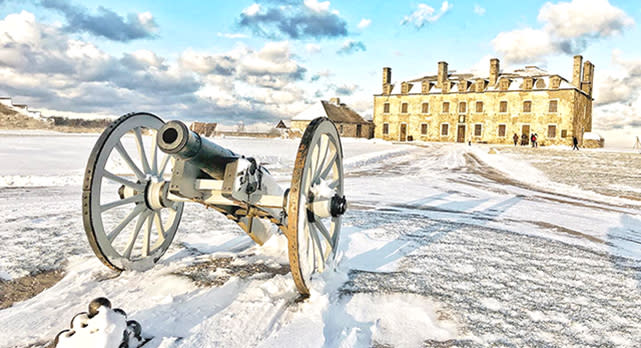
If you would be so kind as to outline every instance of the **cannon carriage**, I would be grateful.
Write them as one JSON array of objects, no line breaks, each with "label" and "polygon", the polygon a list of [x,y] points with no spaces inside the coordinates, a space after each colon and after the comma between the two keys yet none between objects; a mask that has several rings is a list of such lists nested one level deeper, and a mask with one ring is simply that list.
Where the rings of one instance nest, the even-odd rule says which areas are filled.
[{"label": "cannon carriage", "polygon": [[262,245],[275,233],[282,232],[288,240],[288,251],[291,271],[296,287],[301,294],[308,295],[312,274],[323,271],[335,255],[340,236],[341,220],[347,206],[343,188],[342,146],[336,127],[328,118],[318,118],[310,123],[300,141],[289,188],[281,188],[267,169],[253,158],[237,154],[191,131],[180,121],[165,122],[156,116],[148,113],[133,113],[122,116],[107,127],[94,146],[87,165],[83,187],[83,222],[89,242],[96,256],[108,267],[118,270],[134,269],[143,270],[151,268],[168,249],[178,229],[185,202],[196,202],[216,210],[235,222],[256,242]]}]

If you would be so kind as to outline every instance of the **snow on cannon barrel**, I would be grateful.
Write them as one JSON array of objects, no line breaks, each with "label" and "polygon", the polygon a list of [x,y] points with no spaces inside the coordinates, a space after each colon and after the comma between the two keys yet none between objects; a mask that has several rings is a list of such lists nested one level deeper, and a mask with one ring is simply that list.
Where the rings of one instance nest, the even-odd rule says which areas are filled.
[{"label": "snow on cannon barrel", "polygon": [[165,122],[150,113],[131,113],[123,116],[112,123],[99,138],[88,161],[83,188],[83,217],[85,229],[93,251],[104,264],[116,270],[132,269],[143,270],[153,267],[168,248],[177,230],[182,214],[184,202],[196,202],[212,208],[238,224],[254,241],[262,245],[279,229],[287,237],[290,266],[296,286],[302,294],[309,295],[309,285],[313,274],[323,271],[335,255],[339,240],[342,216],[347,206],[343,190],[342,144],[335,126],[328,118],[318,118],[310,122],[300,142],[289,188],[281,188],[266,168],[252,158],[239,155],[191,131],[180,121]]}]

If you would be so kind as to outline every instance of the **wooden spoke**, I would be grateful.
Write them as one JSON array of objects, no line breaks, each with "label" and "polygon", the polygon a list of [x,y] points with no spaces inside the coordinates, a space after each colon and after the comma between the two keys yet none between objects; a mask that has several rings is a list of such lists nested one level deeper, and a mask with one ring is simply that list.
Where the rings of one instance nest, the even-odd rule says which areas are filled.
[{"label": "wooden spoke", "polygon": [[105,169],[103,176],[108,179],[112,181],[116,182],[129,187],[135,190],[140,191],[144,190],[144,185],[136,183],[133,182],[121,177],[114,174],[106,170]]},{"label": "wooden spoke", "polygon": [[139,180],[144,180],[146,176],[145,175],[136,165],[131,158],[124,148],[121,142],[119,140],[118,142],[115,146],[115,148],[123,159],[134,173]]},{"label": "wooden spoke", "polygon": [[111,242],[115,239],[124,228],[137,216],[143,212],[146,208],[145,206],[141,204],[142,205],[137,205],[131,213],[121,221],[119,225],[111,232],[107,235],[107,239]]},{"label": "wooden spoke", "polygon": [[157,139],[156,135],[157,131],[153,131],[151,143],[151,160],[152,172],[157,175],[158,173],[158,168],[157,149],[158,149],[157,144]]},{"label": "wooden spoke", "polygon": [[162,177],[169,161],[171,156],[167,155],[166,154],[161,164],[160,168],[158,172],[158,175]]},{"label": "wooden spoke", "polygon": [[332,247],[333,247],[332,238],[331,238],[329,233],[326,228],[321,221],[319,221],[320,218],[316,216],[316,220],[313,223],[317,230],[327,241],[330,245]]},{"label": "wooden spoke", "polygon": [[151,229],[152,231],[153,221],[153,214],[150,214],[147,218],[146,228],[145,232],[143,236],[142,254],[143,258],[149,256],[150,249]]},{"label": "wooden spoke", "polygon": [[163,225],[161,216],[160,212],[156,211],[155,213],[154,220],[155,226],[159,236],[160,240],[164,240],[165,236],[165,230]]},{"label": "wooden spoke", "polygon": [[146,156],[146,152],[144,147],[144,143],[142,137],[141,131],[141,127],[136,127],[134,130],[135,137],[139,154],[141,159],[142,166],[145,173],[151,173],[151,169],[148,160]]},{"label": "wooden spoke", "polygon": [[136,203],[143,202],[144,198],[143,194],[139,194],[127,198],[100,205],[100,210],[102,214],[106,211],[116,207],[132,203]]},{"label": "wooden spoke", "polygon": [[315,180],[314,178],[314,182],[317,182],[318,179],[326,179],[326,177],[329,173],[330,171],[333,167],[335,161],[338,155],[336,151],[333,151],[333,154],[331,158],[326,164],[324,163],[325,167],[318,171]]},{"label": "wooden spoke", "polygon": [[147,210],[141,214],[140,215],[137,222],[133,232],[132,233],[128,243],[128,245],[123,255],[125,257],[130,259],[131,255],[137,237],[144,223],[151,212]]}]

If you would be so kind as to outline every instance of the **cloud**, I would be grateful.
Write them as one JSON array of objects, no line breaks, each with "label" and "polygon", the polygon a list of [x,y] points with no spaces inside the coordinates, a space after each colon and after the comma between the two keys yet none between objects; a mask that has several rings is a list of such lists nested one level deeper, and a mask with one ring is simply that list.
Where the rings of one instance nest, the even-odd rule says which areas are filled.
[{"label": "cloud", "polygon": [[147,12],[137,13],[129,13],[125,19],[112,10],[99,6],[96,14],[89,13],[88,9],[80,6],[74,5],[66,0],[41,0],[40,3],[43,7],[55,10],[63,14],[67,22],[66,31],[71,32],[85,32],[112,40],[126,42],[138,39],[153,38],[158,27],[151,13]]},{"label": "cloud", "polygon": [[412,24],[418,29],[422,28],[425,24],[437,21],[441,17],[450,10],[454,7],[447,1],[443,1],[440,8],[438,12],[432,7],[426,4],[418,4],[417,9],[408,16],[404,17],[400,24],[405,25]]},{"label": "cloud", "polygon": [[306,51],[310,54],[315,54],[320,52],[321,50],[321,46],[318,44],[314,44],[310,43],[305,46]]},{"label": "cloud", "polygon": [[363,42],[359,41],[350,40],[346,40],[342,45],[337,52],[339,54],[344,54],[346,55],[355,53],[359,51],[366,51],[366,47]]},{"label": "cloud", "polygon": [[593,111],[594,128],[602,130],[622,129],[628,127],[641,127],[639,120],[639,116],[641,113],[641,59],[625,59],[621,51],[615,50],[612,54],[612,62],[617,70],[595,75],[595,107]]},{"label": "cloud", "polygon": [[269,38],[279,38],[286,37],[294,39],[311,38],[331,38],[344,36],[348,34],[346,22],[339,15],[338,11],[330,9],[330,1],[320,2],[313,0],[306,0],[302,3],[288,4],[275,7],[261,5],[256,3],[244,9],[240,15],[239,26],[251,29],[257,35]]},{"label": "cloud", "polygon": [[220,37],[231,39],[241,39],[248,38],[249,36],[245,34],[239,33],[223,33],[219,32],[218,31],[217,36]]},{"label": "cloud", "polygon": [[569,54],[575,54],[584,50],[591,41],[619,34],[626,28],[634,24],[634,20],[627,15],[624,11],[611,5],[608,0],[572,0],[571,2],[549,3],[544,4],[539,12],[538,21],[543,25],[539,28],[526,28],[500,33],[491,41],[496,52],[500,54],[510,63],[519,63],[539,60],[550,54],[564,53]]},{"label": "cloud", "polygon": [[357,27],[360,29],[363,29],[369,27],[371,23],[371,21],[372,20],[363,18],[359,23]]},{"label": "cloud", "polygon": [[349,96],[353,94],[358,89],[358,85],[354,84],[344,84],[336,86],[335,85],[335,89],[336,95],[341,96]]},{"label": "cloud", "polygon": [[219,121],[241,119],[246,121],[273,120],[290,116],[300,112],[311,97],[297,84],[305,78],[306,69],[295,60],[288,42],[269,42],[257,50],[241,44],[229,51],[213,53],[184,50],[175,61],[167,59],[149,50],[139,50],[125,53],[118,57],[108,54],[92,44],[72,37],[63,29],[38,22],[33,14],[23,11],[0,18],[0,93],[16,97],[35,108],[49,110],[58,114],[74,114],[117,115],[136,110],[146,110],[164,117],[180,117],[184,119],[198,119],[215,117]]},{"label": "cloud", "polygon": [[486,13],[486,9],[477,4],[475,4],[474,7],[474,13],[480,16],[482,16]]},{"label": "cloud", "polygon": [[313,75],[312,76],[310,79],[311,82],[315,82],[321,79],[322,78],[328,78],[334,75],[334,73],[327,69],[326,70],[320,71]]}]

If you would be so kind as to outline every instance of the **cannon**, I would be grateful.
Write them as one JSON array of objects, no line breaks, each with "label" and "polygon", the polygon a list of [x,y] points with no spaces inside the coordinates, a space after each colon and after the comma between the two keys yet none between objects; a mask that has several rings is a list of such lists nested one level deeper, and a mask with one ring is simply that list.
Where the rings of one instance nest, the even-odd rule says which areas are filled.
[{"label": "cannon", "polygon": [[281,188],[267,168],[252,158],[237,154],[189,130],[185,124],[179,121],[166,122],[151,113],[131,113],[118,118],[106,128],[97,141],[90,155],[84,177],[82,199],[83,223],[91,247],[97,257],[107,266],[116,270],[146,270],[154,266],[170,246],[180,223],[185,202],[195,202],[214,209],[236,223],[257,243],[262,245],[275,233],[284,233],[288,242],[288,253],[291,271],[296,287],[301,294],[308,295],[312,275],[323,271],[335,257],[340,235],[342,217],[347,207],[343,185],[343,153],[339,135],[333,122],[327,118],[321,117],[310,122],[300,141],[289,188]]}]

